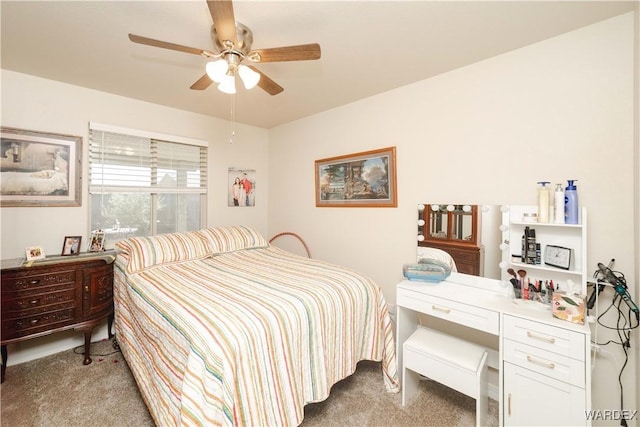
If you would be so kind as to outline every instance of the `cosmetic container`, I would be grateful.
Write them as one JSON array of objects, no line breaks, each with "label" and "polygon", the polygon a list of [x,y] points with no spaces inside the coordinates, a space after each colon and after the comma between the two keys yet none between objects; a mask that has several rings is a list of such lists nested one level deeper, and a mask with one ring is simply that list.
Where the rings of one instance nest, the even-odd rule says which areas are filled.
[{"label": "cosmetic container", "polygon": [[537,222],[542,223],[549,223],[549,215],[550,197],[549,190],[545,185],[550,183],[545,181],[537,183],[541,185],[540,186],[538,192],[538,203]]},{"label": "cosmetic container", "polygon": [[574,182],[578,180],[568,180],[568,185],[565,190],[565,224],[579,224],[578,212],[579,214],[577,188],[574,183]]}]

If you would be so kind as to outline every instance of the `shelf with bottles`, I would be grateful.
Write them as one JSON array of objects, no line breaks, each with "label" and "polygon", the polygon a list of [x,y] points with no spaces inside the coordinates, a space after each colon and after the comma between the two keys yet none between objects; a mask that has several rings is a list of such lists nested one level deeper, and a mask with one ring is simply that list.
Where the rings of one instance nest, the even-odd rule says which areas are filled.
[{"label": "shelf with bottles", "polygon": [[[502,233],[502,280],[510,280],[510,274],[506,271],[510,268],[516,271],[525,270],[529,276],[538,280],[554,280],[554,282],[566,282],[570,281],[581,286],[582,293],[586,293],[587,274],[586,269],[586,247],[587,213],[585,208],[581,208],[579,212],[579,224],[540,223],[527,221],[522,221],[526,214],[532,214],[537,212],[537,206],[502,206],[503,220],[500,229]],[[522,260],[523,236],[527,227],[535,232],[535,243],[540,245],[535,262],[529,263]],[[551,254],[548,250],[557,251],[559,247],[563,251],[566,258],[566,251],[570,249],[570,261],[567,269],[545,264],[545,256]]]}]

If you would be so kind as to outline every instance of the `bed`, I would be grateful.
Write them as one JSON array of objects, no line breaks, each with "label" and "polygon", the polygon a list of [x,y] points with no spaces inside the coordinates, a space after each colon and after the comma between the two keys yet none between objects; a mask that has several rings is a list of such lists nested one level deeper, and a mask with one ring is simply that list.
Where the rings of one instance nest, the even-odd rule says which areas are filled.
[{"label": "bed", "polygon": [[380,380],[389,392],[399,392],[394,338],[387,305],[380,289],[372,280],[349,269],[289,253],[272,245],[260,234],[248,227],[232,226],[147,237],[135,237],[118,242],[114,274],[115,327],[117,340],[156,425],[211,425],[292,426],[302,423],[305,404],[326,400],[333,384],[354,373],[359,360],[381,361]]}]

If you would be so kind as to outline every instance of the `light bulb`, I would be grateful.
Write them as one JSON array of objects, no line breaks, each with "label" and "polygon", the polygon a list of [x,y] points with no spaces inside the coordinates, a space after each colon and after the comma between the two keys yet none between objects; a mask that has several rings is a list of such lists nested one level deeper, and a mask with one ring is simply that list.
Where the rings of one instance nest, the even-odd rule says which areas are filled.
[{"label": "light bulb", "polygon": [[214,82],[219,83],[223,80],[228,70],[228,65],[227,61],[223,59],[218,60],[207,63],[206,68],[206,73]]},{"label": "light bulb", "polygon": [[419,219],[418,221],[418,225],[420,226],[424,226],[425,225],[425,221],[423,219]]},{"label": "light bulb", "polygon": [[454,211],[455,207],[452,205],[447,205],[447,211],[451,212]]},{"label": "light bulb", "polygon": [[467,205],[464,205],[463,207],[463,211],[466,212],[471,212],[471,206]]},{"label": "light bulb", "polygon": [[418,207],[418,211],[423,211],[425,208],[424,204],[419,204]]},{"label": "light bulb", "polygon": [[424,239],[425,239],[423,235],[418,235],[417,238],[418,241],[424,241]]},{"label": "light bulb", "polygon": [[431,205],[432,212],[433,211],[437,211],[441,208],[440,207],[438,204],[435,204]]},{"label": "light bulb", "polygon": [[241,79],[246,89],[251,89],[256,86],[260,79],[261,75],[250,68],[244,65],[240,65],[238,68],[238,72]]},{"label": "light bulb", "polygon": [[231,75],[226,75],[222,80],[218,86],[218,89],[222,92],[229,94],[234,94],[236,93],[235,82],[235,77]]}]

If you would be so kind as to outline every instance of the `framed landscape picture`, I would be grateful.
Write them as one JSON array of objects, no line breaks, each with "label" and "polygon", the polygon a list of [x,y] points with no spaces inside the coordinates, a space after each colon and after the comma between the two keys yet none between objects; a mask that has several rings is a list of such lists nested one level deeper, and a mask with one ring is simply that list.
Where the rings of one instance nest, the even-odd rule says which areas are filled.
[{"label": "framed landscape picture", "polygon": [[315,179],[316,207],[397,207],[396,174],[395,147],[374,150],[322,159],[315,162]]},{"label": "framed landscape picture", "polygon": [[82,137],[1,127],[0,171],[0,207],[73,206],[80,206],[82,193],[80,185],[81,175],[81,149]]}]

